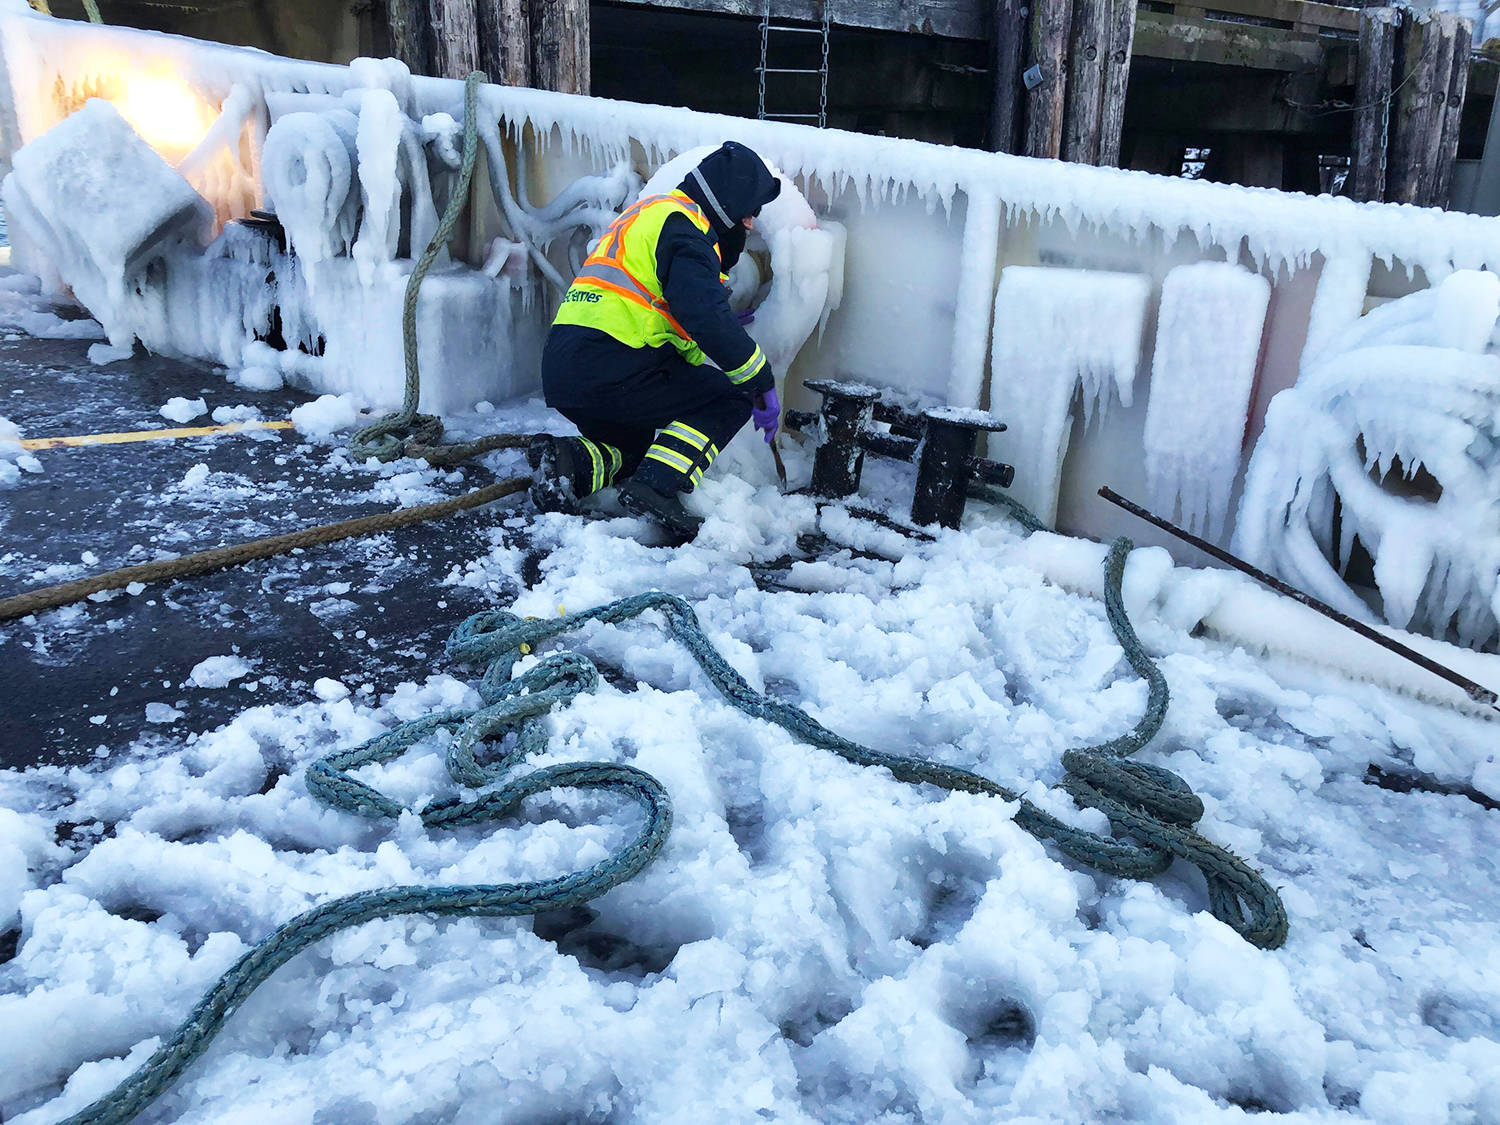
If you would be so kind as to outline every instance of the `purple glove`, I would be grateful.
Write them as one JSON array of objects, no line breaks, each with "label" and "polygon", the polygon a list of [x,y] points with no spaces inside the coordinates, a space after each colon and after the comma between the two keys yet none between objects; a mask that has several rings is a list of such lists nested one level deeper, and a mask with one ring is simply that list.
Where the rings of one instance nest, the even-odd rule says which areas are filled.
[{"label": "purple glove", "polygon": [[748,307],[735,313],[735,316],[739,324],[743,327],[753,323],[755,319],[755,309],[752,307]]},{"label": "purple glove", "polygon": [[768,445],[773,442],[779,427],[780,406],[776,390],[773,388],[755,400],[751,414],[754,429],[764,431],[765,441]]}]

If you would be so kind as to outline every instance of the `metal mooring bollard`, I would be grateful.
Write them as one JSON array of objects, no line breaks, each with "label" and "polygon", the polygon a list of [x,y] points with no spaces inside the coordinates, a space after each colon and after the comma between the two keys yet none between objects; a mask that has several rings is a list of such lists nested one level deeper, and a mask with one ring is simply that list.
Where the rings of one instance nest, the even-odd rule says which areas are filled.
[{"label": "metal mooring bollard", "polygon": [[874,405],[879,396],[878,390],[868,386],[819,380],[807,382],[805,387],[822,394],[823,439],[816,450],[811,490],[816,494],[832,498],[842,498],[855,492],[859,484],[864,451],[858,440],[872,429]]},{"label": "metal mooring bollard", "polygon": [[946,527],[958,528],[967,502],[969,482],[976,474],[1007,487],[1013,478],[1014,468],[977,458],[973,453],[977,433],[1003,431],[1006,426],[981,411],[938,408],[923,412],[926,425],[918,468],[916,488],[911,513],[912,522],[920,526],[936,522]]},{"label": "metal mooring bollard", "polygon": [[[1006,426],[984,411],[939,407],[917,415],[879,400],[879,391],[864,385],[819,380],[804,384],[822,395],[823,436],[815,456],[811,492],[830,498],[847,497],[858,489],[865,452],[901,461],[917,461],[917,480],[911,512],[912,522],[920,526],[934,523],[957,528],[964,512],[970,484],[975,480],[1008,488],[1014,476],[1013,467],[973,455],[976,434],[1004,430]],[[819,417],[805,412],[787,412],[788,425],[805,428]],[[889,424],[890,433],[876,428],[876,421]]]}]

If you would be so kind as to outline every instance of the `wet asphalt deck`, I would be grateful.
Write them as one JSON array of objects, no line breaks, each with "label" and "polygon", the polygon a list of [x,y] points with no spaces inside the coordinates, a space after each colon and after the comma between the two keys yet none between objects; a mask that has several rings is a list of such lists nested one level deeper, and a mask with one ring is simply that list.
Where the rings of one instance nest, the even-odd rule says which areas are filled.
[{"label": "wet asphalt deck", "polygon": [[[82,761],[155,731],[174,736],[219,725],[252,704],[307,701],[320,676],[378,693],[448,667],[440,652],[446,635],[464,616],[511,593],[442,584],[451,569],[487,552],[493,531],[517,513],[511,502],[362,540],[352,540],[78,605],[32,618],[0,623],[0,768]],[[333,456],[332,442],[311,443],[290,429],[254,437],[234,435],[40,451],[43,475],[26,474],[17,489],[0,492],[0,597],[149,560],[164,552],[182,554],[392,509],[397,501],[371,494],[377,475]],[[227,383],[221,371],[143,355],[100,368],[87,361],[88,341],[21,339],[0,341],[0,410],[30,438],[172,427],[157,411],[171,396],[203,397],[209,406],[256,405],[269,421],[311,397],[292,390],[256,393]],[[226,687],[206,688],[188,682],[194,666],[209,657],[233,654],[249,661],[252,671]],[[492,482],[495,474],[475,464],[434,485],[449,496]],[[147,705],[160,702],[183,712],[170,726],[147,721]],[[182,488],[184,475],[200,462],[209,468],[212,488]],[[214,424],[207,415],[187,425]]]}]

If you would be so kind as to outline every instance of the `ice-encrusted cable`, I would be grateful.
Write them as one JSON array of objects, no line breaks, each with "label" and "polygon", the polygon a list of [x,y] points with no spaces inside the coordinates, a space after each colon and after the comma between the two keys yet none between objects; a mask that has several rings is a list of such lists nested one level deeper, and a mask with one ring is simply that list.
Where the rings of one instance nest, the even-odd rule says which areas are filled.
[{"label": "ice-encrusted cable", "polygon": [[477,109],[478,87],[487,77],[476,70],[466,77],[464,91],[465,114],[462,155],[458,177],[437,228],[409,275],[403,302],[403,343],[405,378],[402,408],[356,432],[350,440],[351,455],[360,462],[371,456],[381,460],[390,460],[402,455],[409,441],[429,447],[437,442],[443,431],[441,419],[434,415],[419,414],[417,410],[420,397],[420,377],[416,327],[416,314],[421,284],[438,254],[447,243],[466,203],[477,155],[478,139]]},{"label": "ice-encrusted cable", "polygon": [[463,141],[461,161],[457,179],[439,224],[408,278],[403,301],[403,353],[405,376],[402,408],[353,434],[348,445],[352,457],[359,462],[371,457],[385,462],[403,456],[419,457],[436,466],[453,466],[464,460],[497,449],[527,447],[534,434],[495,433],[464,442],[438,444],[444,429],[440,417],[418,413],[421,386],[416,317],[421,286],[439,252],[446,246],[468,199],[479,144],[480,124],[478,106],[479,86],[487,80],[484,72],[474,71],[465,78]]}]

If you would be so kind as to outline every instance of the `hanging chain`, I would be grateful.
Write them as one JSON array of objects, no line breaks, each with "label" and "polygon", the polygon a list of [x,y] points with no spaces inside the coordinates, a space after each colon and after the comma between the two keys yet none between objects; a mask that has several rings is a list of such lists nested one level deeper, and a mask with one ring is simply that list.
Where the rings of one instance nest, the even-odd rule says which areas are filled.
[{"label": "hanging chain", "polygon": [[758,119],[764,120],[766,116],[766,70],[768,63],[768,42],[771,11],[771,0],[765,0],[760,28],[760,61],[758,69]]},{"label": "hanging chain", "polygon": [[829,72],[829,46],[830,30],[828,0],[824,0],[822,7],[821,75],[820,82],[820,97],[818,119],[818,128],[827,128],[827,115]]}]

